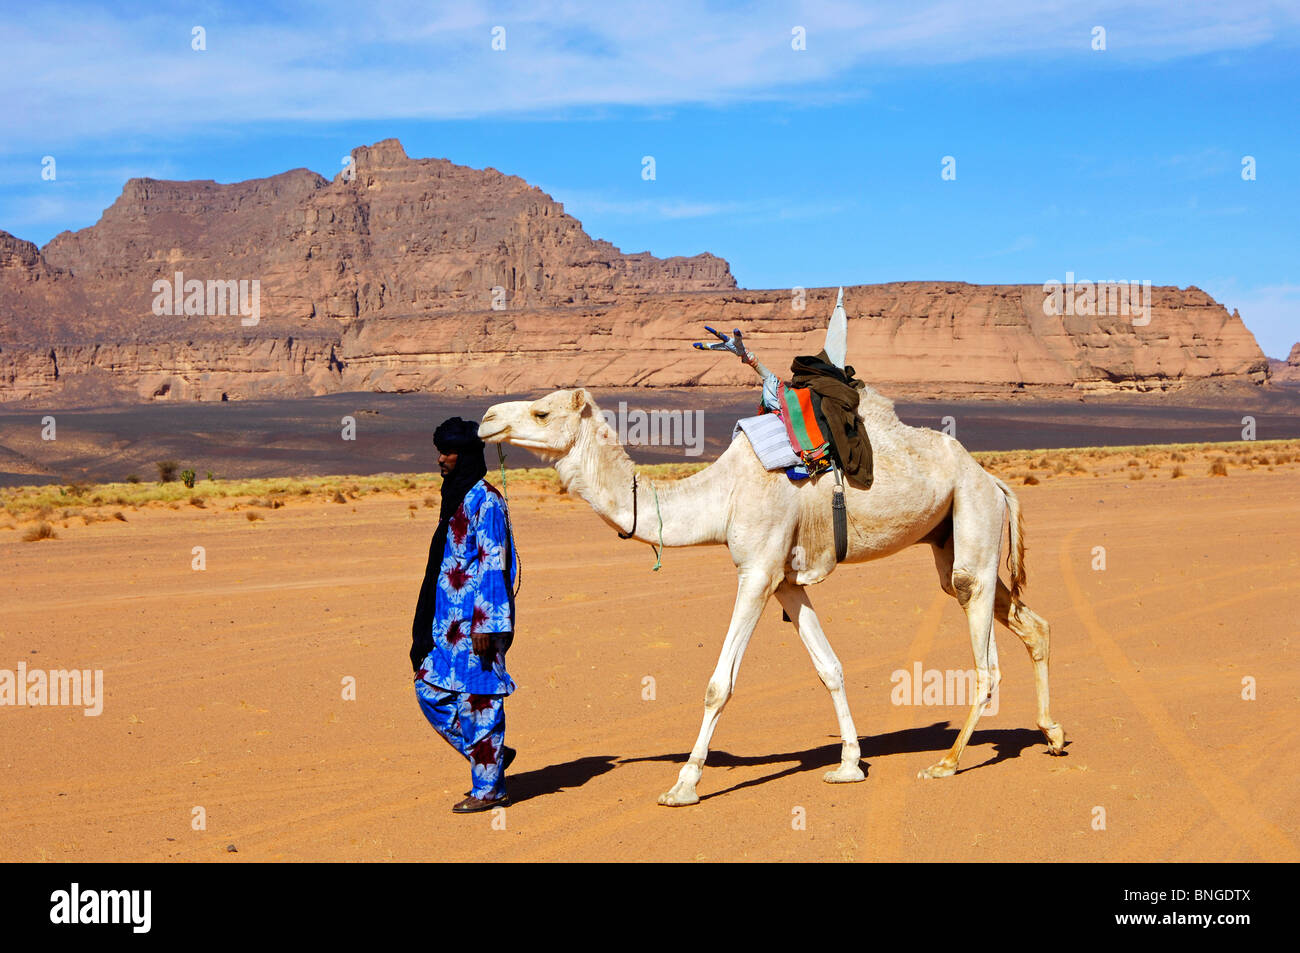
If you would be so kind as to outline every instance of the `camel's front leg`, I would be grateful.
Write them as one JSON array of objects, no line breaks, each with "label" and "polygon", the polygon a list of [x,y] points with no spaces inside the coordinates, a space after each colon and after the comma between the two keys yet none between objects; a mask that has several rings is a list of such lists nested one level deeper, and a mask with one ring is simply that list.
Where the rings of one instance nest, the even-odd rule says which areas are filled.
[{"label": "camel's front leg", "polygon": [[668,806],[684,806],[698,803],[696,786],[701,776],[711,739],[722,710],[732,694],[742,657],[763,608],[775,587],[775,582],[768,576],[741,573],[737,597],[730,626],[716,667],[707,687],[702,727],[688,760],[681,770],[676,785],[659,797],[658,803]]},{"label": "camel's front leg", "polygon": [[860,765],[860,750],[857,732],[851,716],[844,687],[842,667],[827,639],[808,598],[805,588],[785,581],[776,589],[776,596],[786,613],[795,625],[819,676],[830,692],[842,739],[841,766],[824,774],[823,780],[829,783],[861,782],[865,777]]}]

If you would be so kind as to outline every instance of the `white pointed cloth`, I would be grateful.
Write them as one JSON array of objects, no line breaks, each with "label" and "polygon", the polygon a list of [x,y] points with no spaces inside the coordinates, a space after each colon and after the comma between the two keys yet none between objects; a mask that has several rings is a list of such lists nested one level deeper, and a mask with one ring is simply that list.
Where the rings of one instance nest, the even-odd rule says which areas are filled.
[{"label": "white pointed cloth", "polygon": [[824,350],[830,363],[841,369],[845,367],[847,348],[847,316],[843,304],[843,289],[839,288],[836,305],[829,322],[826,337]]}]

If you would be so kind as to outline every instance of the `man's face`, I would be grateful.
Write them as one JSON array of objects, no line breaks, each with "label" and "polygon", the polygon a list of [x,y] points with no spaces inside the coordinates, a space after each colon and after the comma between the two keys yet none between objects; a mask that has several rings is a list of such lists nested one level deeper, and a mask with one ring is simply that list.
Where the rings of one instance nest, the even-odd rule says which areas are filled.
[{"label": "man's face", "polygon": [[448,476],[455,468],[458,461],[458,453],[445,453],[439,452],[438,461],[441,474],[444,477]]}]

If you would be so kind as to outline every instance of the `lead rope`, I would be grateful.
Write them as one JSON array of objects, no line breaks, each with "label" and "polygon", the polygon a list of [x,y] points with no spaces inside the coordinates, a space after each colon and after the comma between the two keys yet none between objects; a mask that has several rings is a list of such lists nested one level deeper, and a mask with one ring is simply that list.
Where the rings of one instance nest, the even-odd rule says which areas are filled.
[{"label": "lead rope", "polygon": [[[513,530],[509,513],[509,505],[506,481],[505,454],[502,445],[498,443],[496,447],[498,453],[502,487],[502,496],[506,503],[506,518],[510,549],[513,553],[507,554],[507,559],[512,554],[517,557],[517,550],[514,545]],[[516,578],[513,596],[516,598],[522,587],[522,561],[515,558]]]},{"label": "lead rope", "polygon": [[659,527],[659,543],[656,552],[656,563],[651,571],[659,571],[662,565],[663,537],[663,526],[656,486],[652,481],[652,490],[654,495]]}]

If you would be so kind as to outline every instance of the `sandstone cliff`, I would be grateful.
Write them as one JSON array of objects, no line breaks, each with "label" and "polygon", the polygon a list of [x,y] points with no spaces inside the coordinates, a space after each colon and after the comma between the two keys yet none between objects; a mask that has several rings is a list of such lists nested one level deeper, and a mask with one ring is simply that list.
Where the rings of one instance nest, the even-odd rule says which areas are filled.
[{"label": "sandstone cliff", "polygon": [[[835,292],[811,289],[801,310],[789,291],[739,291],[725,261],[709,254],[661,260],[646,253],[630,255],[588,236],[562,206],[518,178],[435,159],[411,160],[394,139],[353,150],[353,167],[329,181],[305,169],[236,184],[131,180],[96,226],[55,237],[43,250],[0,231],[0,401],[223,400],[364,390],[539,391],[560,386],[750,386],[754,375],[731,356],[690,349],[705,325],[741,328],[769,366],[783,372],[795,354],[818,350]],[[847,287],[850,359],[861,375],[894,395],[983,395],[1169,391],[1202,380],[1257,385],[1269,380],[1269,363],[1240,319],[1198,289],[1153,288],[1149,324],[1122,317],[1045,315],[1041,285],[981,286],[934,281]],[[258,321],[249,327],[235,314],[156,314],[155,282],[172,282],[176,273],[200,282],[258,282]]]},{"label": "sandstone cliff", "polygon": [[1300,343],[1296,343],[1292,348],[1287,360],[1269,360],[1272,381],[1283,384],[1300,384]]}]

